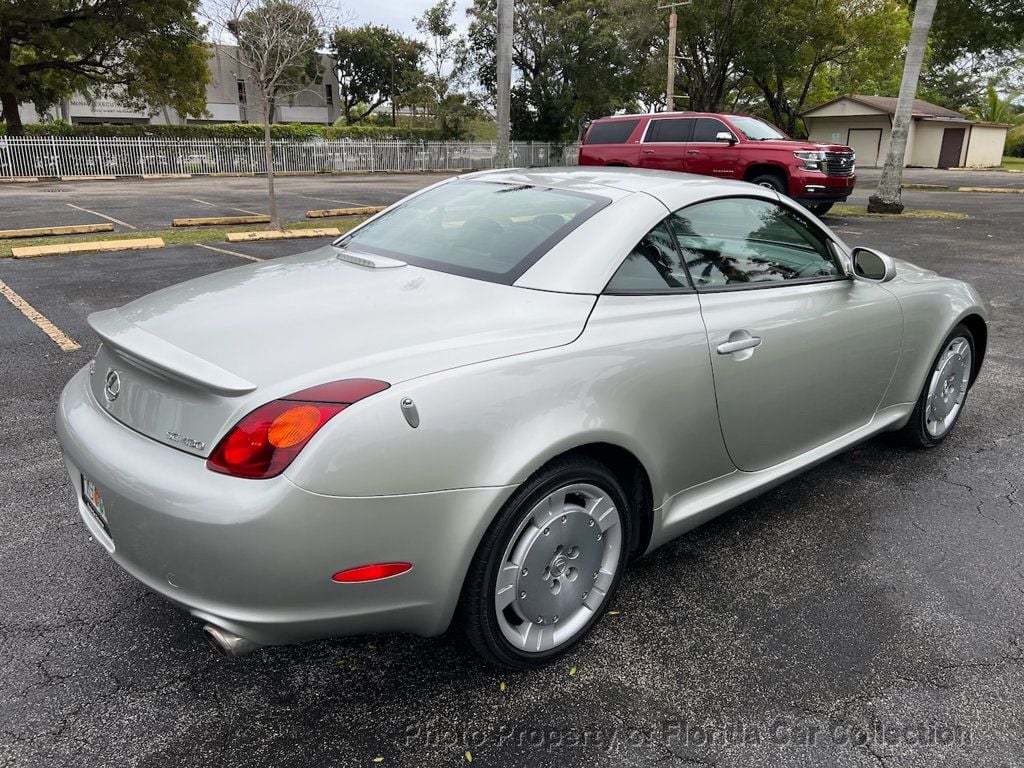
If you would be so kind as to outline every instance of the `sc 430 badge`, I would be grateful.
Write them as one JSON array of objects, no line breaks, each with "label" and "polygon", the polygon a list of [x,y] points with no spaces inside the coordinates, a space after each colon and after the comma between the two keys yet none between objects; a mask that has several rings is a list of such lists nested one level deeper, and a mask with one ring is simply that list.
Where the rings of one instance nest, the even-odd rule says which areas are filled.
[{"label": "sc 430 badge", "polygon": [[168,440],[185,446],[192,449],[200,451],[204,450],[206,446],[205,442],[193,439],[173,431],[169,431],[165,434]]}]

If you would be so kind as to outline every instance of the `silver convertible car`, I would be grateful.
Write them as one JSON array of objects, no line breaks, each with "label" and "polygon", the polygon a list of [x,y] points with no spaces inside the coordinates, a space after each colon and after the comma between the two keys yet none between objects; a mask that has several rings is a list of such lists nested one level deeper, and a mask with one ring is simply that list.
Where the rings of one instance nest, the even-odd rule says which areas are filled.
[{"label": "silver convertible car", "polygon": [[367,632],[442,633],[455,620],[476,650],[492,663],[513,668],[538,667],[574,647],[608,609],[628,561],[874,434],[897,430],[910,446],[934,447],[954,428],[985,353],[987,329],[983,303],[971,286],[866,248],[851,248],[798,204],[754,184],[619,168],[497,170],[447,180],[409,196],[324,248],[292,257],[214,273],[88,318],[102,342],[94,359],[66,385],[56,423],[80,513],[90,533],[127,572],[198,618],[215,648],[234,656],[264,645]]}]

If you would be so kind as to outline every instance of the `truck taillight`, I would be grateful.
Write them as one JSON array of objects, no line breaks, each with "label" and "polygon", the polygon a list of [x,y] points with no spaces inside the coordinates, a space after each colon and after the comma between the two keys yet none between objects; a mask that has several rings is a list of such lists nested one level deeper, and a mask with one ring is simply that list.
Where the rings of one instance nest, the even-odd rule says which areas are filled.
[{"label": "truck taillight", "polygon": [[387,382],[369,379],[349,379],[317,386],[265,404],[242,418],[219,442],[207,461],[208,469],[241,478],[260,479],[273,477],[282,473],[323,425],[350,405],[390,387]]}]

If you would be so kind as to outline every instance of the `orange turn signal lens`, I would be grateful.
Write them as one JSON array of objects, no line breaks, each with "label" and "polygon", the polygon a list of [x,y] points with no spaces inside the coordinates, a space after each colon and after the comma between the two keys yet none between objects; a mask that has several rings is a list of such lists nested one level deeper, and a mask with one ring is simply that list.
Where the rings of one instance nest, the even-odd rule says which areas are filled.
[{"label": "orange turn signal lens", "polygon": [[288,448],[303,442],[313,435],[321,424],[322,415],[319,409],[312,405],[298,405],[283,412],[274,419],[268,430],[268,442],[276,448]]}]

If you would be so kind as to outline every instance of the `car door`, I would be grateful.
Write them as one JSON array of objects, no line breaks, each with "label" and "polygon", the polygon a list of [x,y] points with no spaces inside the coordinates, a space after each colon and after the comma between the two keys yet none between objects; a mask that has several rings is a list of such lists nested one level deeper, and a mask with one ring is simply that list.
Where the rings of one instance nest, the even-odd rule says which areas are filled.
[{"label": "car door", "polygon": [[790,459],[870,422],[886,390],[898,360],[902,343],[902,312],[896,299],[883,286],[846,277],[836,261],[827,233],[795,208],[761,198],[732,197],[698,203],[675,212],[669,220],[699,297],[710,348],[720,422],[728,452],[739,469],[757,471]]},{"label": "car door", "polygon": [[683,170],[692,173],[723,178],[740,178],[738,171],[740,152],[738,143],[719,140],[715,138],[721,133],[734,134],[722,121],[715,118],[703,117],[694,120],[693,132],[685,145],[683,156]]},{"label": "car door", "polygon": [[690,118],[677,118],[662,118],[650,120],[641,143],[639,163],[640,167],[663,170],[684,171],[686,142],[692,134],[694,120]]}]

